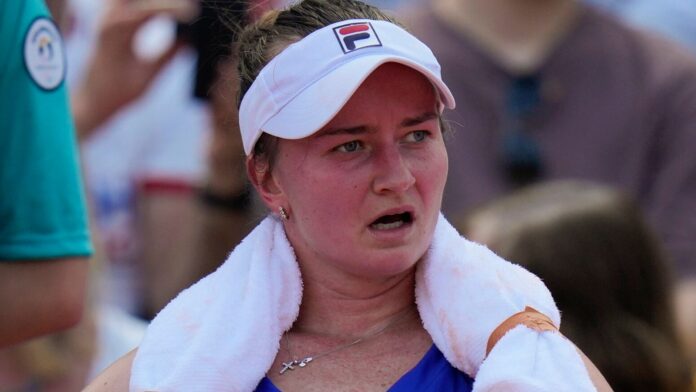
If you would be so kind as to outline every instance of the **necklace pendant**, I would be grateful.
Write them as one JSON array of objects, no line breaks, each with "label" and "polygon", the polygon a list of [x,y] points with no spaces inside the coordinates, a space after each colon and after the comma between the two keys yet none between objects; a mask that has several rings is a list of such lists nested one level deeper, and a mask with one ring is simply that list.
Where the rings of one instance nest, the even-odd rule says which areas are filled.
[{"label": "necklace pendant", "polygon": [[311,357],[307,357],[303,359],[298,363],[298,365],[299,367],[304,368],[308,364],[314,359]]},{"label": "necklace pendant", "polygon": [[294,359],[296,360],[291,360],[287,362],[283,362],[282,364],[283,368],[278,372],[282,375],[283,374],[289,370],[295,370],[296,367],[304,368],[305,367],[313,360],[313,357],[307,357],[300,360]]},{"label": "necklace pendant", "polygon": [[294,370],[295,367],[293,367],[299,363],[295,360],[291,360],[293,361],[284,362],[282,363],[283,367],[280,371],[280,373],[281,375],[285,373],[288,370]]}]

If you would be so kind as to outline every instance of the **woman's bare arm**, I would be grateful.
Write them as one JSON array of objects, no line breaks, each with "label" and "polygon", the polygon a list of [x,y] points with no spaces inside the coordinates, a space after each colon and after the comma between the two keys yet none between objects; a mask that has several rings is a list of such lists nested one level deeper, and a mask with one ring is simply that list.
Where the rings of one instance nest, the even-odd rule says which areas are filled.
[{"label": "woman's bare arm", "polygon": [[119,359],[100,374],[82,391],[84,392],[128,392],[130,379],[131,368],[137,349],[135,349],[130,352]]},{"label": "woman's bare arm", "polygon": [[613,390],[607,381],[599,370],[589,358],[576,346],[576,349],[580,355],[584,363],[589,375],[592,382],[598,392],[612,392]]},{"label": "woman's bare arm", "polygon": [[17,260],[5,260],[0,263],[0,321],[0,348],[42,335],[69,328],[77,324],[82,317],[89,265],[86,257],[66,257],[57,259]]}]

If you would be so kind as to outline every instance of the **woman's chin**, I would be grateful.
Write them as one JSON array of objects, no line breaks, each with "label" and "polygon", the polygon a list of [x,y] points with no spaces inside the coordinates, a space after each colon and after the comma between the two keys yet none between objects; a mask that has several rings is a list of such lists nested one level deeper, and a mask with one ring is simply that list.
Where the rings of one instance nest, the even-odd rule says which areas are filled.
[{"label": "woman's chin", "polygon": [[380,257],[373,257],[366,263],[362,267],[362,275],[368,278],[390,278],[402,275],[406,273],[411,272],[421,257],[414,257],[414,251],[392,251],[388,254],[381,254]]}]

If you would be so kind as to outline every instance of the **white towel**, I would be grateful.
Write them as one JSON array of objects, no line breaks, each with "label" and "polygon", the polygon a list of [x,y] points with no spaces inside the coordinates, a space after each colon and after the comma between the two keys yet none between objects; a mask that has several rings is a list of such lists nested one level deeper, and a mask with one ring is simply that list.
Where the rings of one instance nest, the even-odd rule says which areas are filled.
[{"label": "white towel", "polygon": [[[298,314],[302,296],[302,281],[298,265],[281,223],[269,216],[234,251],[218,270],[184,291],[162,310],[152,322],[135,358],[131,372],[131,391],[253,391],[272,365],[283,333],[291,327]],[[547,315],[556,325],[560,325],[560,315],[549,292],[536,276],[500,258],[484,247],[465,239],[440,215],[431,247],[416,269],[416,301],[424,326],[437,346],[452,365],[476,379],[473,391],[595,391],[581,359],[571,343],[555,332],[538,332],[523,326],[516,327],[503,336],[485,360],[485,349],[489,335],[505,319],[529,306]]]}]

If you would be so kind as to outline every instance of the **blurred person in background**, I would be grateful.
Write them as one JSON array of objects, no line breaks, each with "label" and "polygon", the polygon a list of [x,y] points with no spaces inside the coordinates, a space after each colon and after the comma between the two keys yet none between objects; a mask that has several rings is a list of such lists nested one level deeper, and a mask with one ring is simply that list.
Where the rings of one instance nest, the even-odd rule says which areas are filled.
[{"label": "blurred person in background", "polygon": [[[264,216],[259,198],[254,197],[246,173],[246,158],[240,136],[236,101],[238,88],[237,60],[232,53],[232,43],[236,41],[236,33],[240,27],[257,19],[267,11],[281,6],[283,2],[274,0],[227,0],[201,3],[199,16],[187,29],[188,41],[198,55],[192,94],[208,106],[210,117],[210,132],[205,148],[205,168],[200,181],[195,186],[189,200],[190,214],[183,218],[177,218],[187,229],[186,235],[172,245],[172,239],[162,233],[170,229],[167,223],[143,232],[148,237],[148,245],[143,254],[144,260],[153,260],[146,279],[152,286],[146,316],[152,317],[179,292],[218,268],[232,250]],[[178,277],[171,274],[171,265],[167,259],[160,257],[162,247],[171,249],[169,253],[179,258]]]},{"label": "blurred person in background", "polygon": [[83,308],[88,267],[87,258],[92,252],[88,230],[87,217],[79,169],[77,148],[64,80],[66,63],[61,35],[42,0],[2,1],[0,7],[0,52],[4,56],[0,66],[0,117],[2,124],[0,143],[3,149],[0,160],[0,185],[3,191],[0,201],[0,321],[0,348],[37,336],[73,326],[80,320]]},{"label": "blurred person in background", "polygon": [[[93,258],[100,267],[93,269],[92,294],[88,300],[83,320],[75,327],[63,332],[52,334],[0,351],[0,385],[15,391],[73,391],[81,389],[87,381],[113,361],[137,345],[144,333],[145,323],[124,313],[119,309],[103,305],[98,293],[104,258],[101,251]],[[163,2],[151,7],[128,7],[125,2],[112,2],[100,23],[95,52],[86,68],[87,79],[73,95],[73,112],[78,133],[81,138],[87,138],[119,111],[143,94],[159,71],[168,63],[177,51],[177,47],[172,47],[156,59],[144,60],[133,55],[132,42],[137,30],[158,15],[184,12],[176,2]],[[63,1],[50,1],[48,5],[63,29],[70,30],[71,12]]]},{"label": "blurred person in background", "polygon": [[[95,225],[107,259],[102,285],[104,302],[133,314],[147,316],[151,296],[160,289],[162,280],[177,279],[181,264],[174,245],[186,242],[188,228],[184,223],[192,213],[192,188],[204,170],[202,159],[205,139],[209,126],[207,108],[192,97],[192,88],[196,56],[192,50],[175,38],[176,19],[187,20],[193,13],[187,7],[196,6],[192,1],[144,1],[111,0],[107,2],[70,1],[72,26],[66,40],[73,71],[69,76],[76,119],[84,113],[92,113],[85,121],[76,120],[80,133],[88,195],[94,208]],[[151,256],[148,230],[154,230],[172,241],[164,246],[158,245],[157,259],[148,259],[143,255]],[[171,268],[154,282],[150,281],[151,264],[165,259]]]},{"label": "blurred person in background", "polygon": [[531,186],[486,204],[459,221],[460,232],[472,240],[485,244],[501,256],[528,269],[539,276],[550,289],[563,316],[561,331],[592,359],[615,391],[691,391],[691,374],[678,337],[673,310],[672,273],[662,248],[637,207],[630,198],[612,188],[589,182],[573,181],[558,181]]},{"label": "blurred person in background", "polygon": [[[73,0],[70,5],[68,52],[75,65],[70,77],[76,122],[81,135],[89,195],[94,205],[96,225],[108,260],[104,282],[105,302],[149,319],[177,292],[194,280],[187,275],[190,271],[188,251],[197,233],[190,223],[196,219],[198,200],[195,189],[202,184],[206,169],[204,158],[207,139],[211,126],[210,109],[205,101],[214,73],[208,69],[216,59],[198,57],[209,53],[199,53],[201,37],[191,36],[197,32],[192,25],[210,24],[208,9],[192,1],[137,1],[115,0],[105,3]],[[207,35],[210,48],[226,38]]]},{"label": "blurred person in background", "polygon": [[[0,278],[3,297],[12,301],[2,306],[2,339],[18,337],[6,334],[6,327],[18,328],[19,337],[35,336],[38,329],[48,332],[75,324],[77,315],[84,313],[82,321],[72,328],[62,332],[54,333],[0,350],[0,386],[15,391],[74,391],[83,387],[86,381],[112,361],[137,345],[144,330],[144,324],[112,309],[96,306],[92,297],[85,299],[86,262],[58,258],[39,263],[28,261],[6,270],[4,264]],[[35,19],[35,23],[46,23],[48,14],[40,3],[29,2],[16,9],[24,12],[20,18],[8,4],[3,3],[3,20],[18,21],[20,27],[28,30],[21,34],[27,41],[17,43],[17,50],[8,48],[9,53],[24,53],[26,68],[21,75],[11,75],[16,70],[10,65],[2,75],[3,86],[13,76],[26,85],[29,75],[41,89],[38,95],[30,85],[29,93],[9,87],[2,91],[13,91],[12,103],[2,104],[3,118],[33,138],[38,130],[47,134],[37,138],[48,150],[40,151],[30,145],[22,146],[15,134],[14,143],[3,143],[31,156],[42,157],[51,152],[44,160],[51,167],[25,164],[33,170],[29,173],[9,163],[1,167],[14,170],[20,177],[7,178],[7,172],[1,173],[8,189],[19,189],[30,178],[41,180],[33,185],[36,195],[51,195],[55,212],[39,203],[37,197],[18,192],[44,220],[45,236],[54,235],[53,245],[27,230],[20,244],[9,234],[13,223],[11,219],[3,220],[2,254],[3,262],[7,253],[56,252],[87,252],[88,246],[80,243],[78,207],[66,205],[74,194],[71,170],[78,174],[76,157],[66,153],[64,149],[76,155],[75,136],[69,116],[64,82],[66,61],[63,47],[57,32],[69,26],[70,17],[65,2],[53,0],[47,4],[57,23],[31,37],[27,19]],[[100,41],[100,51],[91,70],[93,74],[106,73],[106,77],[120,81],[121,90],[93,84],[73,98],[75,122],[79,136],[84,137],[139,94],[166,60],[136,68],[137,64],[113,63],[126,35],[132,34],[133,27],[157,14],[153,9],[127,13],[122,9],[111,13]],[[8,112],[16,105],[22,106],[26,97],[27,114],[23,115]],[[13,207],[17,217],[27,218],[28,209],[18,204]],[[17,309],[29,315],[36,326],[14,316]],[[62,234],[55,218],[56,213],[65,218]],[[59,79],[51,80],[51,69],[59,64]],[[54,181],[63,181],[61,188],[45,189]],[[43,73],[32,73],[32,66],[43,66]],[[30,271],[21,272],[21,266],[32,267]],[[37,46],[29,41],[30,37],[42,44]],[[14,26],[8,22],[1,25],[9,29]],[[3,155],[9,159],[14,156],[11,151]],[[87,228],[83,221],[81,230],[86,232]],[[8,32],[2,37],[15,37]],[[8,191],[4,200],[10,200]],[[57,86],[46,86],[50,82]]]},{"label": "blurred person in background", "polygon": [[[230,252],[261,218],[262,214],[258,201],[252,195],[245,171],[245,156],[240,137],[236,104],[238,79],[236,70],[237,62],[232,53],[232,44],[235,40],[238,29],[277,5],[275,1],[261,0],[228,0],[201,3],[201,14],[189,28],[189,39],[198,56],[193,94],[208,105],[210,114],[210,132],[205,151],[205,170],[194,191],[192,215],[185,223],[190,231],[187,244],[177,244],[182,267],[179,279],[172,281],[159,293],[150,310],[152,316],[179,292],[219,267]],[[160,246],[166,246],[167,238],[153,230],[151,240],[160,242]],[[152,272],[154,277],[169,268],[169,263],[163,262]],[[158,249],[153,245],[150,249]]]},{"label": "blurred person in background", "polygon": [[[95,158],[86,162],[91,194],[94,198],[98,225],[107,256],[106,302],[149,319],[177,293],[217,267],[248,230],[255,211],[244,171],[244,155],[236,128],[235,90],[220,86],[236,79],[234,59],[230,55],[233,30],[228,25],[239,26],[278,5],[276,1],[260,0],[249,1],[231,0],[198,3],[192,13],[189,1],[114,1],[102,12],[103,5],[79,0],[73,0],[70,54],[79,62],[75,67],[73,101],[78,120],[85,113],[101,113],[80,121],[86,156]],[[155,38],[149,45],[156,54],[141,53],[147,36]],[[93,17],[103,13],[96,27]],[[167,31],[174,43],[167,47]],[[174,31],[174,19],[179,22]]]},{"label": "blurred person in background", "polygon": [[[210,100],[213,123],[212,131],[207,152],[207,168],[204,181],[198,191],[195,213],[189,223],[194,229],[192,245],[181,250],[188,259],[187,268],[185,275],[188,280],[180,282],[179,291],[218,268],[226,258],[229,253],[250,230],[255,222],[260,219],[262,212],[257,200],[250,191],[250,186],[245,173],[245,156],[239,132],[238,118],[236,106],[236,87],[238,83],[236,68],[237,62],[232,58],[225,56],[216,63],[217,77],[210,91]],[[167,293],[171,296],[178,292]]]},{"label": "blurred person in background", "polygon": [[104,259],[97,248],[92,258],[88,292],[82,319],[77,325],[67,330],[49,334],[0,350],[0,391],[25,392],[74,392],[82,389],[90,379],[102,371],[112,362],[138,345],[144,335],[146,323],[119,310],[101,305],[99,298],[99,275],[103,273],[102,264]]},{"label": "blurred person in background", "polygon": [[636,199],[665,245],[681,283],[696,278],[696,155],[692,152],[696,141],[696,60],[683,48],[650,32],[637,30],[582,2],[573,0],[430,0],[427,5],[406,12],[412,31],[424,40],[442,60],[443,74],[461,103],[447,118],[456,126],[449,144],[451,178],[443,201],[445,213],[451,216],[461,214],[486,201],[537,181],[570,178],[591,180],[618,187]]},{"label": "blurred person in background", "polygon": [[696,56],[696,2],[687,0],[663,0],[659,1],[649,0],[585,0],[589,3],[597,5],[614,13],[631,24],[656,31],[684,45]]}]

